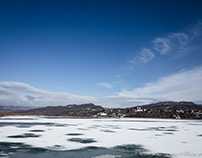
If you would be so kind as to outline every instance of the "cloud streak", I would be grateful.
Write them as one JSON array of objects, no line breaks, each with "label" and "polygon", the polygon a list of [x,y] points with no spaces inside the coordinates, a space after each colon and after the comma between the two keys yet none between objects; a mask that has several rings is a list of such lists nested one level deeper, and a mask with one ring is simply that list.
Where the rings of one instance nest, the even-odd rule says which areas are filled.
[{"label": "cloud streak", "polygon": [[168,38],[156,38],[152,41],[154,50],[155,50],[161,54],[162,55],[169,54],[167,53],[171,50],[170,41]]},{"label": "cloud streak", "polygon": [[155,59],[155,55],[152,50],[147,48],[143,47],[137,56],[131,60],[130,60],[127,62],[131,65],[131,69],[133,69],[133,68],[132,64],[133,65],[141,64],[141,63],[145,64],[152,60],[154,57]]},{"label": "cloud streak", "polygon": [[156,81],[145,84],[145,86],[135,89],[132,91],[123,90],[122,92],[118,93],[118,95],[124,97],[149,98],[154,98],[157,100],[173,100],[178,101],[182,100],[195,101],[202,101],[202,95],[201,97],[202,92],[202,88],[201,84],[202,78],[202,66],[201,66],[194,69],[180,72],[169,76],[162,77]]},{"label": "cloud streak", "polygon": [[132,59],[128,60],[127,64],[127,68],[130,70],[133,70],[136,65],[141,64],[146,64],[150,62],[156,57],[160,55],[161,56],[170,55],[179,56],[177,55],[179,52],[181,53],[190,47],[193,43],[193,41],[198,40],[202,35],[202,21],[198,21],[197,23],[191,25],[188,29],[183,32],[181,32],[171,33],[164,37],[158,37],[154,38],[151,42],[151,46],[147,48],[145,47],[142,48],[141,51],[137,52],[137,56],[136,54]]},{"label": "cloud streak", "polygon": [[107,82],[100,82],[102,83],[98,83],[97,85],[103,87],[110,89],[112,88],[112,84]]}]

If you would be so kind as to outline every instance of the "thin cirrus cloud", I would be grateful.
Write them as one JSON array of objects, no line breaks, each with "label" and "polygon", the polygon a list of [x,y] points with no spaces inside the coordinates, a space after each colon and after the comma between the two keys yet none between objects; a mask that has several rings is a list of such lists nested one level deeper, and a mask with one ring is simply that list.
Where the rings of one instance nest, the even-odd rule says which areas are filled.
[{"label": "thin cirrus cloud", "polygon": [[[129,61],[130,64],[134,65],[143,63],[144,64],[148,63],[148,62],[154,58],[155,58],[155,55],[152,50],[147,48],[143,47],[140,52],[134,59],[130,60]],[[133,68],[131,65],[131,69]]]},{"label": "thin cirrus cloud", "polygon": [[170,40],[167,38],[156,38],[152,41],[154,50],[155,50],[161,54],[162,55],[164,55],[168,53],[171,49]]},{"label": "thin cirrus cloud", "polygon": [[193,24],[183,32],[170,33],[170,34],[164,37],[158,37],[154,38],[151,42],[151,46],[147,48],[148,47],[145,47],[141,48],[139,52],[131,59],[127,61],[127,67],[129,70],[133,70],[136,65],[141,64],[145,64],[150,62],[156,57],[160,55],[160,56],[171,55],[176,55],[176,57],[178,53],[184,51],[193,45],[193,41],[200,39],[200,38],[202,35],[202,21],[199,21]]},{"label": "thin cirrus cloud", "polygon": [[107,82],[100,82],[102,83],[98,83],[97,85],[103,87],[110,89],[112,88],[112,84]]},{"label": "thin cirrus cloud", "polygon": [[202,33],[202,22],[200,19],[197,23],[193,24],[192,23],[192,27],[188,29],[188,30],[190,34],[191,40],[194,40],[196,38],[201,37]]}]

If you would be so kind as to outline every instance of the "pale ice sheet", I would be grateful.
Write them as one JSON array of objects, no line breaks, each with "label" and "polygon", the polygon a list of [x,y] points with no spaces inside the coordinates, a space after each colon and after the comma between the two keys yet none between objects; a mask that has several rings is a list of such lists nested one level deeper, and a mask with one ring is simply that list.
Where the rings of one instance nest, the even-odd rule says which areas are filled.
[{"label": "pale ice sheet", "polygon": [[[57,150],[67,150],[78,149],[89,146],[104,147],[114,147],[118,145],[134,144],[142,146],[154,153],[170,153],[178,157],[185,155],[187,157],[193,157],[188,154],[197,153],[202,153],[201,147],[202,143],[202,122],[201,120],[184,120],[162,119],[147,119],[135,118],[127,119],[129,118],[115,119],[77,119],[61,118],[20,116],[22,117],[5,117],[0,120],[0,138],[1,142],[18,142],[27,144],[35,147],[39,147]],[[32,133],[40,136],[38,137],[16,138],[9,138],[9,136],[21,136],[26,133]],[[95,140],[88,143],[89,142],[68,141],[73,138],[84,140]]]}]

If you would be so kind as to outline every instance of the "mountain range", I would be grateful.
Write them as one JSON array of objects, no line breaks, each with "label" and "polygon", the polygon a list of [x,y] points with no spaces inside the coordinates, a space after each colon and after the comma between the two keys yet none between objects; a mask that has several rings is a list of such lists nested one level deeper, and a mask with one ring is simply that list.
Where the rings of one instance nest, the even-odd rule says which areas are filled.
[{"label": "mountain range", "polygon": [[147,105],[143,105],[135,107],[127,108],[105,108],[101,106],[97,105],[92,104],[94,103],[83,104],[79,105],[73,104],[65,106],[50,106],[38,108],[23,107],[15,106],[0,106],[0,116],[15,115],[26,115],[49,116],[54,116],[77,117],[83,117],[87,118],[98,117],[132,117],[155,118],[173,118],[196,119],[202,119],[202,105],[196,104],[192,102],[186,102],[184,101],[180,102],[176,102],[168,101],[166,102],[160,102]]},{"label": "mountain range", "polygon": [[0,112],[3,113],[8,113],[13,112],[24,111],[32,108],[34,107],[28,107],[20,106],[16,106],[8,105],[10,106],[0,105]]}]

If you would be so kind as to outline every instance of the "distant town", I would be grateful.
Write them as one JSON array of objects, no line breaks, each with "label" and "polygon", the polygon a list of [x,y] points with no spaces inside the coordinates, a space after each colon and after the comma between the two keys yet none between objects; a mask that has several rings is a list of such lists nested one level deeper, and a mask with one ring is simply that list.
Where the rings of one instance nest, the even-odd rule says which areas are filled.
[{"label": "distant town", "polygon": [[92,104],[93,103],[77,105],[57,106],[50,106],[39,108],[18,107],[16,106],[0,106],[0,117],[7,116],[31,115],[42,116],[58,116],[74,118],[125,118],[123,117],[130,118],[162,118],[185,119],[202,119],[202,105],[196,104],[192,102],[176,102],[169,101],[165,102],[161,102],[147,105],[138,106],[129,108],[104,108],[100,106]]}]

